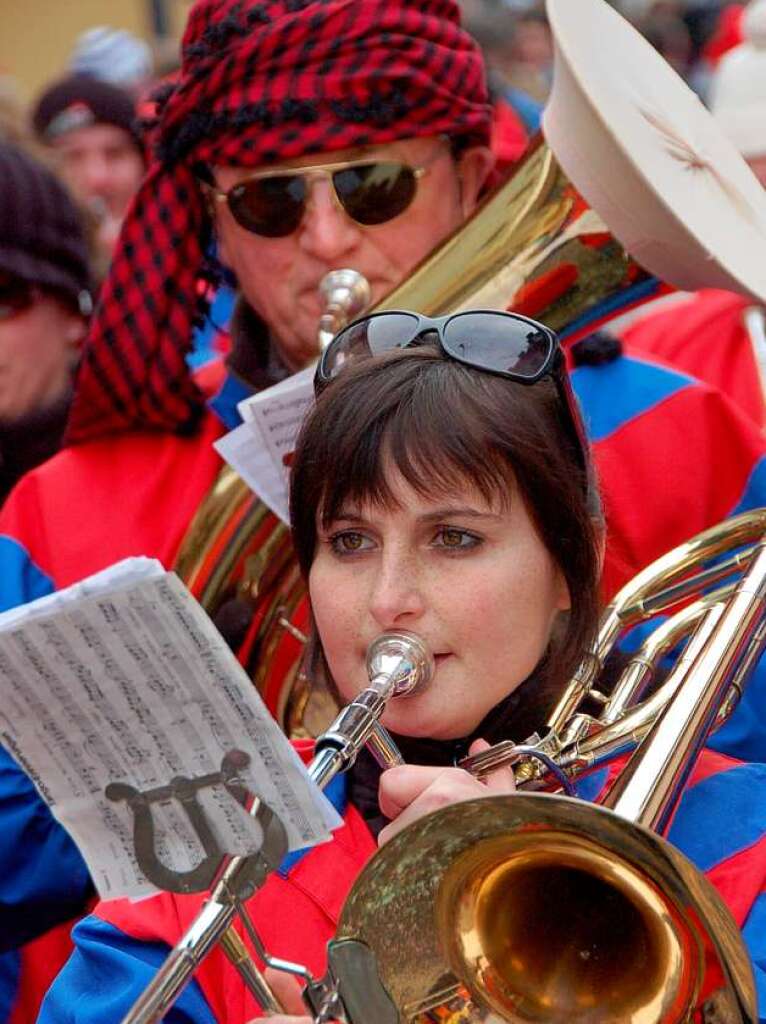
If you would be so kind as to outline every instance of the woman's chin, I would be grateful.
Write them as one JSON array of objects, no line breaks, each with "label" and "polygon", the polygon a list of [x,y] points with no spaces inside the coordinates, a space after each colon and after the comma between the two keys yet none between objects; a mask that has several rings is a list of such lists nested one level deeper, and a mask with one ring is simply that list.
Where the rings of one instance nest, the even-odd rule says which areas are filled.
[{"label": "woman's chin", "polygon": [[411,713],[401,705],[394,713],[383,715],[382,724],[394,734],[414,739],[424,739],[445,741],[461,739],[470,734],[476,726],[464,721],[445,722],[443,705],[431,713],[416,714],[413,709]]}]

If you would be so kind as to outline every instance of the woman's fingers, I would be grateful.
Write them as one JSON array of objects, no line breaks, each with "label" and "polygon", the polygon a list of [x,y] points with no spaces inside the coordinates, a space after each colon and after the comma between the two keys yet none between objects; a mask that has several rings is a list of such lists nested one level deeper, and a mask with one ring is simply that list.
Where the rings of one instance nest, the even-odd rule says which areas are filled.
[{"label": "woman's fingers", "polygon": [[296,1021],[309,1015],[301,994],[302,989],[300,984],[296,978],[282,971],[266,967],[264,973],[266,982],[271,988],[277,1000],[283,1008],[286,1020]]},{"label": "woman's fingers", "polygon": [[460,769],[446,769],[442,767],[407,765],[403,765],[386,770],[381,776],[379,786],[379,804],[382,814],[389,819],[395,819],[441,776],[446,772],[465,775]]},{"label": "woman's fingers", "polygon": [[[515,778],[512,767],[509,765],[498,769],[482,777],[482,781],[488,790],[494,793],[515,792],[516,788]],[[490,748],[490,744],[482,739],[477,739],[469,746],[469,755],[478,754]]]},{"label": "woman's fingers", "polygon": [[[413,821],[431,812],[454,803],[484,796],[515,792],[515,782],[512,769],[508,766],[498,769],[480,780],[462,769],[427,766],[402,765],[385,771],[381,777],[379,791],[379,806],[384,816],[390,819],[390,823],[379,834],[377,843],[381,846]],[[477,740],[470,747],[470,754],[480,753],[490,746],[483,740]]]}]

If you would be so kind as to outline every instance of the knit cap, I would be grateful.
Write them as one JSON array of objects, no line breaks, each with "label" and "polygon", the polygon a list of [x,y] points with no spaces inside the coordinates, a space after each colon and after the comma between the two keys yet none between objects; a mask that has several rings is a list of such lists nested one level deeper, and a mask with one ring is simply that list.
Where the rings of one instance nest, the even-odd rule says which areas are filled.
[{"label": "knit cap", "polygon": [[75,206],[64,188],[48,169],[12,144],[0,141],[0,271],[65,296],[83,313],[90,312],[90,279],[87,250],[82,225]]},{"label": "knit cap", "polygon": [[139,150],[143,153],[134,102],[128,91],[85,74],[73,74],[55,82],[38,99],[32,117],[35,130],[42,141],[49,143],[72,130],[94,124],[110,124],[122,129],[131,136]]},{"label": "knit cap", "polygon": [[82,33],[77,39],[69,64],[70,68],[74,73],[86,75],[125,88],[134,88],[149,79],[153,71],[153,61],[151,51],[147,43],[125,30],[102,26],[96,26]]},{"label": "knit cap", "polygon": [[766,156],[766,0],[752,0],[742,17],[743,42],[723,57],[713,81],[711,91],[711,110],[725,132],[745,157]]}]

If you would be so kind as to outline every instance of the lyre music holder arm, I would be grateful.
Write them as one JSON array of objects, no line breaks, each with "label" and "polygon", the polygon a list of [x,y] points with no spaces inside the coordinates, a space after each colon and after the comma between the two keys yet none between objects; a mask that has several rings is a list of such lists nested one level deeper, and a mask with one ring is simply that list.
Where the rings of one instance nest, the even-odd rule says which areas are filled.
[{"label": "lyre music holder arm", "polygon": [[[231,857],[199,914],[171,952],[150,986],[142,994],[123,1019],[122,1024],[157,1024],[190,980],[195,969],[220,940],[227,955],[242,940],[232,931],[230,942],[224,940],[235,916],[281,861],[287,846],[282,823],[258,799],[248,811],[259,816],[268,812],[272,817],[264,832],[264,845],[257,855]],[[384,634],[372,644],[367,656],[371,682],[350,704],[343,708],[328,730],[317,739],[314,757],[308,767],[309,777],[323,789],[337,774],[350,768],[360,751],[372,736],[375,755],[387,764],[401,763],[401,757],[379,722],[388,701],[393,696],[407,693],[429,681],[433,673],[433,658],[419,637],[402,631]],[[252,926],[245,915],[245,927],[249,931]]]}]

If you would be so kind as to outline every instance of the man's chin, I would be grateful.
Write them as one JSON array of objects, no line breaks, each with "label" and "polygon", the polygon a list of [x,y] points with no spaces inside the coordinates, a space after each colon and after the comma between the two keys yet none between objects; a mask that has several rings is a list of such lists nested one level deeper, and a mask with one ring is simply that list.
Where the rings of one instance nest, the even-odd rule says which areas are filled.
[{"label": "man's chin", "polygon": [[[310,323],[300,334],[296,332],[286,341],[276,339],[275,344],[279,354],[291,373],[300,371],[318,358],[320,352],[318,336],[318,322]],[[296,329],[302,325],[303,317],[296,319]],[[300,318],[301,324],[297,323]]]}]

